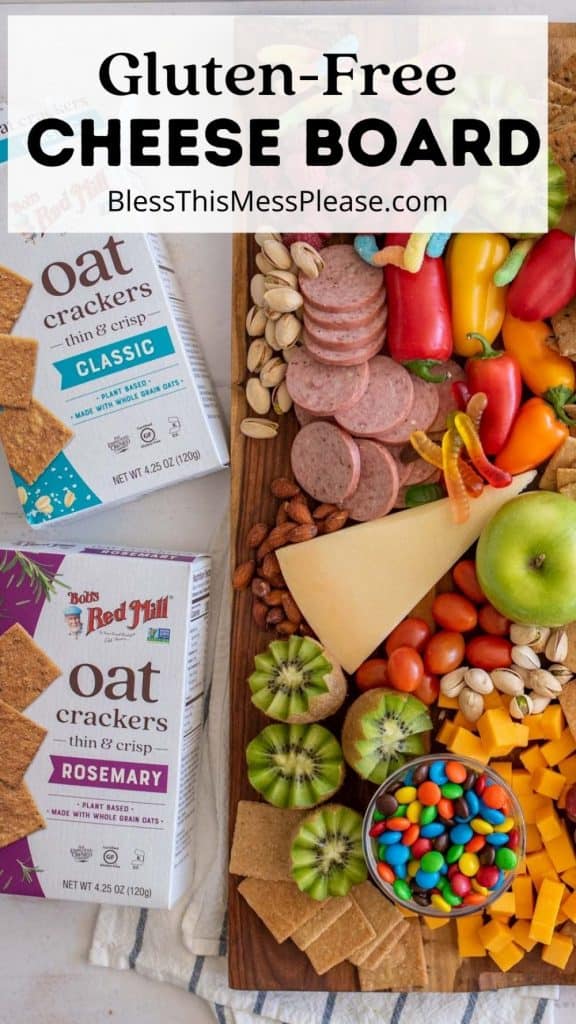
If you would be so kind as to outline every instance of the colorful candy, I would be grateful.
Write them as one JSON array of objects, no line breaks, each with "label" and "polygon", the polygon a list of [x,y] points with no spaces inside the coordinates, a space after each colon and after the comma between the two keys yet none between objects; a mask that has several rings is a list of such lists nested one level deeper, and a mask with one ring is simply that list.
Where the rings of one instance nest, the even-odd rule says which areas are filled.
[{"label": "colorful candy", "polygon": [[521,838],[507,789],[486,772],[476,773],[457,760],[439,757],[406,771],[393,790],[380,795],[377,800],[369,832],[376,854],[376,869],[381,880],[391,886],[396,897],[423,908],[430,907],[447,914],[459,907],[480,906],[505,886],[507,874],[517,867]]}]

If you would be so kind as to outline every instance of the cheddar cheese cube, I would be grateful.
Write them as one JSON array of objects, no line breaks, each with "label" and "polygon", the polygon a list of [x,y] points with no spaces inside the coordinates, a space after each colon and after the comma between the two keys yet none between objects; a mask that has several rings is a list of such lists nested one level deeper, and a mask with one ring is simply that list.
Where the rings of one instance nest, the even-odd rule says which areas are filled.
[{"label": "cheddar cheese cube", "polygon": [[534,908],[534,895],[532,881],[530,877],[526,875],[524,876],[518,876],[514,879],[512,887],[515,903],[515,916],[520,920],[531,920]]},{"label": "cheddar cheese cube", "polygon": [[572,756],[561,761],[558,766],[559,770],[569,784],[576,782],[576,756]]},{"label": "cheddar cheese cube", "polygon": [[556,766],[563,760],[569,757],[576,749],[576,741],[568,727],[561,734],[559,738],[549,741],[542,746],[541,752],[546,761],[549,766]]},{"label": "cheddar cheese cube", "polygon": [[480,928],[478,932],[478,936],[485,950],[489,952],[497,952],[505,948],[512,940],[511,931],[505,924],[493,918],[490,922]]},{"label": "cheddar cheese cube", "polygon": [[544,879],[558,880],[558,875],[553,863],[545,849],[531,854],[527,854],[526,859],[527,870],[535,887],[539,890]]},{"label": "cheddar cheese cube", "polygon": [[450,710],[457,710],[459,706],[457,698],[449,697],[445,695],[440,691],[437,702],[438,707]]},{"label": "cheddar cheese cube", "polygon": [[550,738],[544,734],[543,727],[543,714],[534,714],[527,717],[525,721],[528,727],[530,741],[531,743]]},{"label": "cheddar cheese cube", "polygon": [[485,949],[479,936],[479,931],[482,926],[482,914],[475,914],[467,917],[456,918],[456,922],[458,942],[458,949],[460,957],[481,957],[485,956]]},{"label": "cheddar cheese cube", "polygon": [[519,963],[525,955],[525,951],[513,941],[506,946],[496,951],[490,949],[488,953],[491,958],[497,965],[502,972],[506,972]]},{"label": "cheddar cheese cube", "polygon": [[548,706],[540,716],[543,738],[551,740],[559,739],[565,726],[565,721],[561,706],[556,703]]},{"label": "cheddar cheese cube", "polygon": [[515,942],[523,948],[526,952],[530,952],[534,948],[537,942],[529,937],[530,922],[526,920],[519,920],[512,926],[511,931]]},{"label": "cheddar cheese cube", "polygon": [[561,873],[561,877],[563,882],[569,887],[576,890],[576,868],[571,868]]},{"label": "cheddar cheese cube", "polygon": [[560,873],[569,869],[576,867],[576,858],[572,841],[568,833],[564,824],[562,822],[561,829],[561,834],[549,841],[544,840],[546,851],[550,858],[556,870]]},{"label": "cheddar cheese cube", "polygon": [[564,901],[562,904],[561,909],[566,916],[566,918],[570,920],[574,923],[576,923],[576,893],[572,892]]},{"label": "cheddar cheese cube", "polygon": [[442,723],[436,737],[438,742],[445,746],[448,746],[454,737],[457,728],[451,720],[447,719]]},{"label": "cheddar cheese cube", "polygon": [[527,824],[536,824],[548,808],[552,808],[552,801],[538,794],[531,795],[519,795],[519,801],[523,811],[525,820]]},{"label": "cheddar cheese cube", "polygon": [[518,797],[521,794],[531,795],[533,792],[531,772],[524,770],[519,770],[513,769],[512,776],[511,785],[514,792]]},{"label": "cheddar cheese cube", "polygon": [[495,772],[496,771],[507,784],[507,785],[512,786],[512,761],[497,761],[491,766]]},{"label": "cheddar cheese cube", "polygon": [[423,919],[427,927],[431,930],[436,930],[444,927],[449,924],[450,920],[448,917],[444,918],[440,918],[423,915]]},{"label": "cheddar cheese cube", "polygon": [[537,745],[531,745],[528,749],[520,754],[520,759],[525,769],[532,774],[539,768],[545,769],[547,767],[547,763],[541,751],[541,747]]},{"label": "cheddar cheese cube", "polygon": [[566,783],[565,777],[561,774],[548,768],[540,768],[535,770],[532,776],[534,791],[542,795],[558,800],[563,790]]},{"label": "cheddar cheese cube", "polygon": [[480,737],[476,735],[469,730],[461,727],[457,727],[454,734],[447,747],[452,753],[464,756],[468,756],[485,764],[489,761],[490,754],[485,747]]},{"label": "cheddar cheese cube", "polygon": [[529,853],[535,852],[543,848],[543,844],[542,838],[535,824],[526,824],[526,852]]},{"label": "cheddar cheese cube", "polygon": [[513,890],[508,890],[492,902],[488,908],[488,912],[491,917],[512,916],[516,914],[515,896]]},{"label": "cheddar cheese cube", "polygon": [[500,708],[504,706],[504,701],[505,695],[500,693],[498,690],[494,689],[490,693],[483,695],[484,699],[484,708],[488,710],[496,708]]},{"label": "cheddar cheese cube", "polygon": [[558,913],[566,892],[564,884],[544,877],[539,891],[529,932],[530,938],[547,945],[551,943]]},{"label": "cheddar cheese cube", "polygon": [[549,841],[556,838],[562,834],[561,823],[553,807],[543,810],[543,811],[536,821],[536,825],[545,845]]},{"label": "cheddar cheese cube", "polygon": [[477,727],[476,722],[472,722],[465,716],[460,709],[453,720],[453,724],[456,729],[460,727],[477,733]]},{"label": "cheddar cheese cube", "polygon": [[574,946],[573,940],[570,936],[562,934],[555,934],[549,944],[545,945],[542,951],[541,957],[543,961],[556,967],[562,970],[566,967],[572,953]]}]

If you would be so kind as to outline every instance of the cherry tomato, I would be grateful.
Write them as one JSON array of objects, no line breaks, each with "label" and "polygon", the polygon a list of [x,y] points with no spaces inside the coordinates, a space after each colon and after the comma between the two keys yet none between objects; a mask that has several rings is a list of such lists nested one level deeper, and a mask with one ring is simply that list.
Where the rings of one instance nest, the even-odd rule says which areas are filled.
[{"label": "cherry tomato", "polygon": [[512,645],[509,640],[502,637],[491,635],[480,635],[471,639],[466,646],[466,660],[471,666],[481,668],[487,671],[508,667],[512,664],[511,653]]},{"label": "cherry tomato", "polygon": [[414,692],[414,695],[427,705],[435,703],[438,698],[440,686],[438,677],[429,673],[425,672],[421,682]]},{"label": "cherry tomato", "polygon": [[486,603],[481,608],[478,614],[478,623],[481,629],[486,633],[497,636],[508,636],[510,621],[500,613],[490,604]]},{"label": "cherry tomato", "polygon": [[426,671],[433,674],[443,675],[460,666],[463,662],[465,651],[465,644],[464,637],[459,633],[452,631],[441,631],[432,636],[425,648],[424,661]]},{"label": "cherry tomato", "polygon": [[432,608],[432,614],[438,625],[445,629],[457,632],[468,632],[476,627],[478,619],[478,614],[474,605],[468,598],[456,593],[443,593],[436,596]]},{"label": "cherry tomato", "polygon": [[475,603],[480,604],[486,600],[477,578],[474,560],[465,559],[459,562],[454,568],[452,572],[453,582],[465,596]]},{"label": "cherry tomato", "polygon": [[379,658],[374,658],[366,661],[357,669],[355,676],[355,681],[358,688],[363,691],[387,686],[388,682],[387,660]]},{"label": "cherry tomato", "polygon": [[408,617],[403,621],[391,632],[386,641],[385,645],[386,653],[389,655],[397,648],[401,646],[407,646],[415,649],[421,652],[432,633],[430,626],[423,619],[415,617]]},{"label": "cherry tomato", "polygon": [[421,656],[415,649],[408,646],[402,646],[395,649],[390,656],[388,663],[388,678],[391,685],[398,690],[405,692],[414,692],[422,681],[424,674],[424,667]]}]

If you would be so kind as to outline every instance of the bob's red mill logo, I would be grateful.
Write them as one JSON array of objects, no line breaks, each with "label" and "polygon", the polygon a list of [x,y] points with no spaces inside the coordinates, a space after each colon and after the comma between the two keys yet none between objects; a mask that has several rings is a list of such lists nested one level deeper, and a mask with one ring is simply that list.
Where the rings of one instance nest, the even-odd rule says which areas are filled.
[{"label": "bob's red mill logo", "polygon": [[156,599],[135,599],[129,602],[125,599],[115,609],[107,610],[98,605],[87,604],[88,602],[99,601],[100,595],[96,592],[85,592],[81,594],[71,592],[68,596],[72,605],[87,605],[85,612],[87,621],[86,626],[86,635],[116,623],[125,623],[129,630],[134,630],[140,625],[156,620],[167,619],[169,612],[169,596],[163,596]]}]

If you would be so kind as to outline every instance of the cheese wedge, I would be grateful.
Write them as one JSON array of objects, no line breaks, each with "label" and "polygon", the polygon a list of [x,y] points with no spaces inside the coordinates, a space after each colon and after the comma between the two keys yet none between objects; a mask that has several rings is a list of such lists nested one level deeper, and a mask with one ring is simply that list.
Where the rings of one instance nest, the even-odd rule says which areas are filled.
[{"label": "cheese wedge", "polygon": [[515,477],[507,488],[495,489],[487,486],[482,495],[471,502],[470,516],[464,524],[454,524],[447,499],[393,514],[306,542],[285,547],[276,552],[287,585],[302,613],[319,638],[349,673],[354,671],[477,539],[485,525],[504,504],[525,489],[536,474],[529,472]]}]

